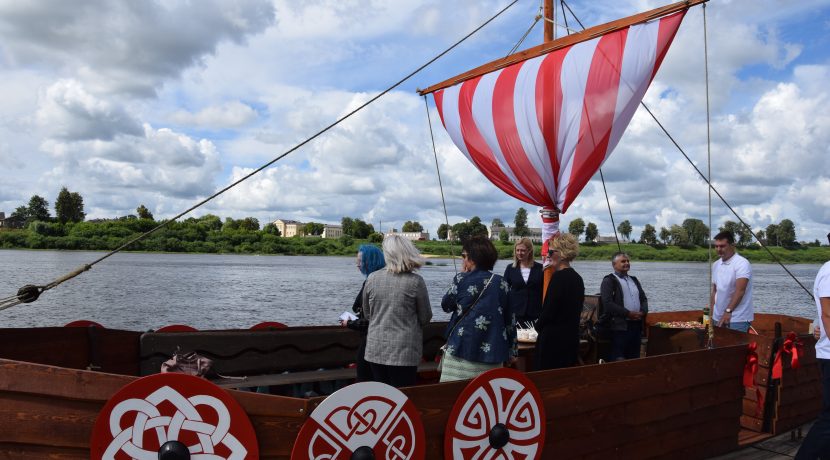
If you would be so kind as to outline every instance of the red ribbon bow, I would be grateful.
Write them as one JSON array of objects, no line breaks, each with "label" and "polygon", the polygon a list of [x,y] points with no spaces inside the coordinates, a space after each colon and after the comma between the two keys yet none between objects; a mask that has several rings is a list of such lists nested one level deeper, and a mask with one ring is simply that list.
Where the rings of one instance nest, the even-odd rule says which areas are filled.
[{"label": "red ribbon bow", "polygon": [[756,417],[760,417],[762,412],[763,404],[763,395],[760,390],[755,385],[754,378],[758,370],[758,365],[757,342],[750,342],[748,347],[743,378],[743,385],[747,388],[754,388],[756,395]]},{"label": "red ribbon bow", "polygon": [[784,341],[781,348],[777,354],[773,365],[772,376],[773,379],[780,379],[783,373],[782,364],[782,355],[786,353],[791,355],[791,369],[797,369],[800,367],[799,356],[802,352],[803,348],[803,342],[794,332],[790,332]]}]

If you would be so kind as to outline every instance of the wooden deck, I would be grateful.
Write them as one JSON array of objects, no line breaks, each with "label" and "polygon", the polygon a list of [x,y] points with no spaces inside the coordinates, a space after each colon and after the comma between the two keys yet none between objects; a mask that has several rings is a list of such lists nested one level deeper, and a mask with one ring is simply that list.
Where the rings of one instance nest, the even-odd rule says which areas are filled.
[{"label": "wooden deck", "polygon": [[[711,458],[710,460],[781,460],[793,458],[797,452],[804,437],[812,425],[812,421],[791,432],[786,432],[774,437],[746,430],[741,430],[740,439],[741,444],[752,444],[739,451],[724,455]],[[798,430],[801,430],[800,437]]]}]

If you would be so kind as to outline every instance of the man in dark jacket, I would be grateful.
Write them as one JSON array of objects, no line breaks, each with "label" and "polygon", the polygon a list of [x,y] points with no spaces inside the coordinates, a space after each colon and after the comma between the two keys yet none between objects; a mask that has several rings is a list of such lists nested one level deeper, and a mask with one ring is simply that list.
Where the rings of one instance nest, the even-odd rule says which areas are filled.
[{"label": "man in dark jacket", "polygon": [[638,358],[640,354],[641,339],[644,320],[648,310],[647,298],[637,278],[628,275],[630,268],[630,259],[628,255],[622,252],[617,252],[612,258],[613,273],[604,277],[601,286],[600,324],[608,331],[611,344],[609,361]]}]

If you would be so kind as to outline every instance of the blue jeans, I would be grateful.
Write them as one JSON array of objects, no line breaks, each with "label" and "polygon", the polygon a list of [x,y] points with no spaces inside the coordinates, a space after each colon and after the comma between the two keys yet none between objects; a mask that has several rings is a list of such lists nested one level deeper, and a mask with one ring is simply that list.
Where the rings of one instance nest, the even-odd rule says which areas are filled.
[{"label": "blue jeans", "polygon": [[830,359],[818,359],[821,375],[823,400],[822,411],[808,433],[795,457],[796,460],[812,460],[821,459],[826,460],[830,459]]},{"label": "blue jeans", "polygon": [[727,328],[743,332],[748,332],[751,322],[732,322],[725,325]]}]

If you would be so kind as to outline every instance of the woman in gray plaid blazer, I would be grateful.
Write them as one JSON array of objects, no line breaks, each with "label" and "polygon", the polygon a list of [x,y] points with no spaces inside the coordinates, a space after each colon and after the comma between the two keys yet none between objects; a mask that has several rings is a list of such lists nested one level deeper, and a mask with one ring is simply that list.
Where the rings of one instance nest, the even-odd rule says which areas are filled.
[{"label": "woman in gray plaid blazer", "polygon": [[431,321],[432,314],[426,285],[422,277],[414,272],[425,262],[410,240],[394,234],[386,236],[382,244],[387,267],[369,275],[363,291],[364,312],[369,325],[364,359],[370,364],[374,380],[397,387],[414,385],[417,377],[417,367],[422,358],[423,338],[422,328]]}]

